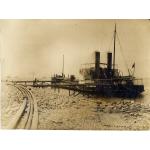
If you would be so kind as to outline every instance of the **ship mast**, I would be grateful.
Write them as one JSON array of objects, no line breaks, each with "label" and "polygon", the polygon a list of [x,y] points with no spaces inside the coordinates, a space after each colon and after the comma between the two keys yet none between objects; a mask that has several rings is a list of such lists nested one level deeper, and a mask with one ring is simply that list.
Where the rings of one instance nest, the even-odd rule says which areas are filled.
[{"label": "ship mast", "polygon": [[115,70],[115,55],[116,43],[116,24],[115,24],[114,37],[114,47],[113,60],[113,70]]},{"label": "ship mast", "polygon": [[62,72],[62,76],[64,76],[64,54],[63,56],[63,61]]}]

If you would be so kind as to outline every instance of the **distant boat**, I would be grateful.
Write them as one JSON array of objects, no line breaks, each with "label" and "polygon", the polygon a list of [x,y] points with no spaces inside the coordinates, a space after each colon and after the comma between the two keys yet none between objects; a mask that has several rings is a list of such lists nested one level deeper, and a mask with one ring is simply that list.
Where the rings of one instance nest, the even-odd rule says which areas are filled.
[{"label": "distant boat", "polygon": [[51,83],[54,84],[58,83],[56,84],[62,84],[66,83],[69,84],[73,83],[77,83],[80,81],[76,79],[75,75],[71,75],[69,76],[68,74],[68,77],[65,77],[64,70],[64,54],[63,57],[63,61],[62,72],[61,76],[60,74],[54,74],[54,75],[51,79]]}]

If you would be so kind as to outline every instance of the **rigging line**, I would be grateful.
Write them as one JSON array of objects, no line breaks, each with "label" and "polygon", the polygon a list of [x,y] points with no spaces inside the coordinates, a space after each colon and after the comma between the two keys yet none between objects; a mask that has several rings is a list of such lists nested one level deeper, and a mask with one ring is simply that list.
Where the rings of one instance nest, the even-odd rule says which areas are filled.
[{"label": "rigging line", "polygon": [[123,59],[127,70],[129,74],[130,74],[130,73],[127,62],[124,56],[124,55],[121,44],[118,34],[119,33],[116,33],[119,44],[121,53],[122,53]]},{"label": "rigging line", "polygon": [[113,43],[113,37],[115,36],[112,35],[111,41],[109,45],[108,51],[112,50],[111,49],[112,41]]}]

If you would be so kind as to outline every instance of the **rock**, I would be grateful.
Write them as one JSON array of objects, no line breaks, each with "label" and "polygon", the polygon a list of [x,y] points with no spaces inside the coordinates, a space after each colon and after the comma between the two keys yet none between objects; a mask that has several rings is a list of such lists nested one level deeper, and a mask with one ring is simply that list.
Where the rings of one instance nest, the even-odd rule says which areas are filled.
[{"label": "rock", "polygon": [[118,109],[116,107],[112,107],[113,111],[114,110]]},{"label": "rock", "polygon": [[130,116],[136,116],[136,114],[134,113],[130,113]]}]

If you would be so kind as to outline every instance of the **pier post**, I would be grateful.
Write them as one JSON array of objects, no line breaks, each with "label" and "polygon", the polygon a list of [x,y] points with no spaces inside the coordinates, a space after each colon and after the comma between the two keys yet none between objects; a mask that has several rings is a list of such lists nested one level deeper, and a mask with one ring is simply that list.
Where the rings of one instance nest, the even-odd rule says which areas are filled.
[{"label": "pier post", "polygon": [[85,95],[84,90],[84,84],[83,87],[83,97]]}]

